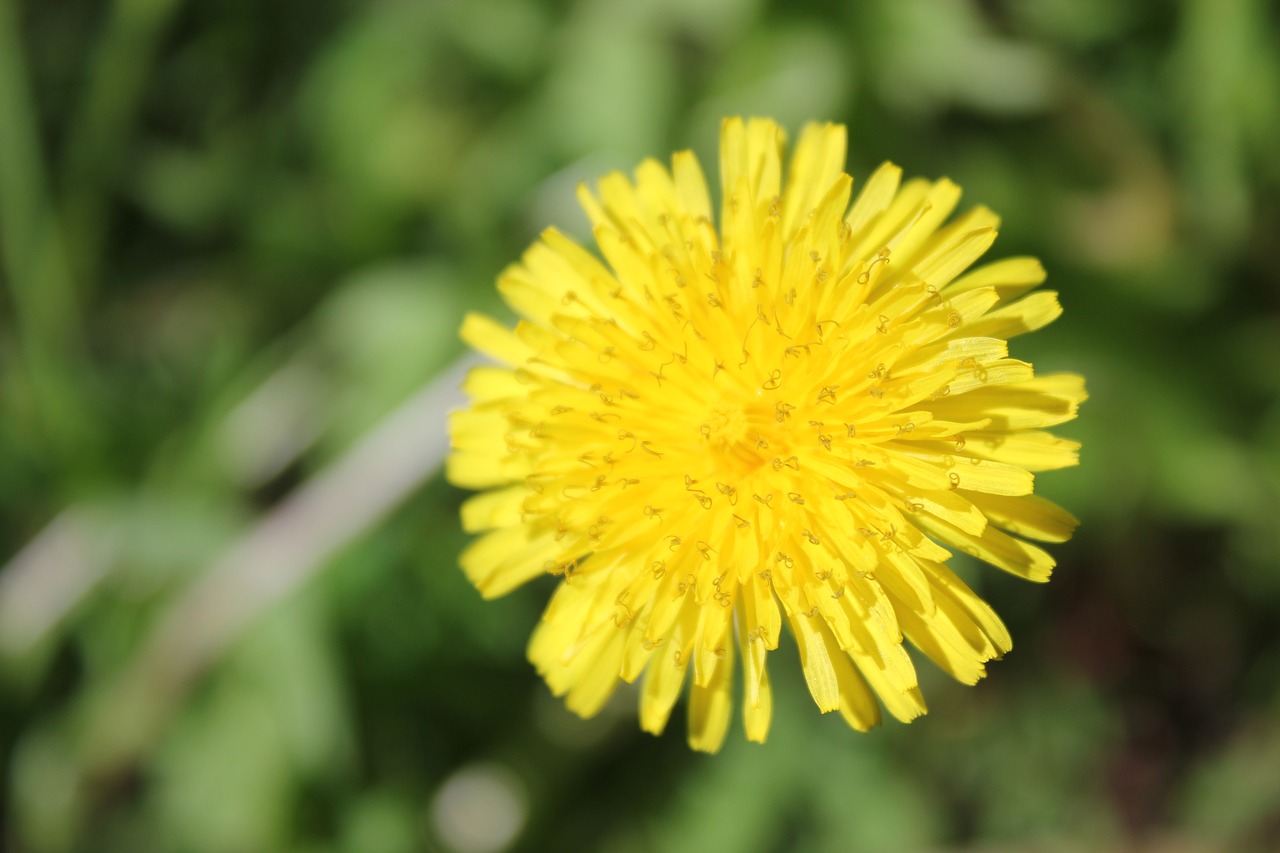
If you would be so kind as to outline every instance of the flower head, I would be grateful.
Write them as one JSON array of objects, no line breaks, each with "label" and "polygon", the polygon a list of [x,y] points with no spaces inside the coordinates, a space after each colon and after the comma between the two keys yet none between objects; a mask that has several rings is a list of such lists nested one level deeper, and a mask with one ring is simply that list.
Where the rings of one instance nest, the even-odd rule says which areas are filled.
[{"label": "flower head", "polygon": [[466,530],[484,533],[461,556],[464,571],[485,596],[496,596],[547,572],[562,579],[531,641],[529,655],[554,692],[584,717],[596,712],[620,683],[641,678],[640,723],[653,733],[662,731],[690,670],[689,741],[695,749],[716,751],[729,725],[735,656],[741,659],[745,735],[764,740],[773,708],[766,659],[789,624],[811,694],[822,712],[837,711],[860,731],[878,724],[883,708],[905,722],[926,711],[905,639],[958,680],[973,684],[1012,643],[999,618],[945,563],[956,549],[1029,580],[1046,581],[1055,561],[1031,540],[1065,541],[1077,523],[1068,513],[1033,494],[1033,472],[1075,465],[1078,445],[1043,430],[1073,418],[1086,393],[1078,375],[1035,376],[1031,364],[1008,357],[1007,339],[1050,323],[1061,311],[1053,292],[1023,295],[1045,279],[1036,259],[1011,258],[965,272],[995,240],[998,217],[980,206],[946,223],[961,193],[949,180],[900,182],[900,170],[887,163],[875,171],[852,203],[843,125],[808,125],[784,171],[784,133],[773,121],[729,119],[722,125],[719,229],[701,168],[690,151],[675,154],[670,171],[654,160],[642,162],[633,179],[614,173],[580,194],[604,260],[551,229],[499,278],[499,290],[522,319],[513,330],[474,314],[463,323],[463,338],[504,365],[479,367],[465,381],[471,407],[453,414],[449,477],[460,486],[489,490],[468,500],[461,511]]}]

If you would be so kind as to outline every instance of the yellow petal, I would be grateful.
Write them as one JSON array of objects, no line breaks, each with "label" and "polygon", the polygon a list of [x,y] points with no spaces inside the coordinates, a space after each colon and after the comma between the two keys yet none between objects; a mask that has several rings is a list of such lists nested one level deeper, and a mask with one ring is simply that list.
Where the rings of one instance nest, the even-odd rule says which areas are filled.
[{"label": "yellow petal", "polygon": [[485,598],[495,598],[548,571],[548,564],[557,561],[562,549],[551,532],[536,532],[526,527],[512,527],[489,533],[475,540],[460,554],[459,561],[467,576]]},{"label": "yellow petal", "polygon": [[648,259],[640,254],[633,245],[625,241],[623,237],[616,232],[608,229],[600,228],[595,231],[596,243],[612,269],[619,284],[638,302],[645,299],[646,289],[651,292],[656,280],[653,269]]},{"label": "yellow petal", "polygon": [[446,460],[446,477],[450,483],[464,488],[481,489],[510,484],[529,474],[531,469],[527,459],[519,456],[496,456],[492,450],[471,451],[455,449]]},{"label": "yellow petal", "polygon": [[863,642],[867,632],[861,628],[866,615],[853,600],[855,594],[828,579],[827,581],[816,581],[808,588],[810,600],[814,601],[840,648],[848,648],[860,643],[869,647],[873,645],[868,642]]},{"label": "yellow petal", "polygon": [[1076,416],[1079,404],[1086,398],[1082,378],[1073,374],[1042,376],[1024,382],[979,388],[964,394],[938,399],[931,404],[935,415],[944,420],[969,421],[990,418],[992,428],[1007,430],[1033,429],[1056,425],[1072,419]]},{"label": "yellow petal", "polygon": [[694,684],[700,686],[706,686],[713,673],[719,671],[714,662],[723,658],[734,644],[729,632],[732,619],[732,597],[723,599],[724,604],[709,602],[702,604],[703,616],[699,639],[695,646],[695,665]]},{"label": "yellow petal", "polygon": [[627,177],[620,172],[613,172],[603,177],[597,184],[601,202],[613,228],[633,242],[644,252],[652,249],[652,231],[644,224],[647,217],[641,205],[635,188]]},{"label": "yellow petal", "polygon": [[760,743],[765,742],[770,725],[773,705],[772,698],[772,692],[767,671],[762,669],[759,679],[754,686],[754,691],[757,698],[754,704],[744,703],[743,714],[745,734],[748,740]]},{"label": "yellow petal", "polygon": [[814,123],[805,126],[799,137],[789,167],[788,177],[782,205],[782,237],[789,241],[804,222],[809,211],[817,205],[832,183],[842,174],[846,157],[847,134],[844,125]]},{"label": "yellow petal", "polygon": [[461,509],[461,515],[463,528],[468,534],[499,527],[509,527],[519,524],[521,520],[523,503],[530,493],[526,486],[521,485],[505,489],[489,491],[472,497],[464,502]]},{"label": "yellow petal", "polygon": [[957,630],[942,617],[937,615],[927,620],[906,609],[900,616],[906,637],[934,663],[958,681],[968,685],[976,684],[985,674],[984,661],[988,659],[965,645]]},{"label": "yellow petal", "polygon": [[1042,328],[1055,320],[1063,312],[1055,291],[1040,291],[989,313],[966,328],[966,333],[1010,338]]},{"label": "yellow petal", "polygon": [[1057,505],[1038,496],[1009,497],[994,495],[976,495],[972,498],[977,507],[993,522],[1002,528],[1020,536],[1047,542],[1062,542],[1068,540],[1079,523],[1077,519]]},{"label": "yellow petal", "polygon": [[619,677],[628,683],[632,683],[644,672],[655,652],[655,647],[649,644],[644,638],[644,626],[641,624],[631,632],[619,670]]},{"label": "yellow petal", "polygon": [[507,301],[525,316],[543,323],[554,313],[607,316],[609,310],[605,299],[613,287],[613,281],[599,273],[598,266],[583,259],[583,250],[556,229],[548,228],[526,251],[520,260],[530,288],[517,307],[509,279],[525,280],[518,276],[499,278],[498,288]]},{"label": "yellow petal", "polygon": [[867,180],[846,217],[846,221],[852,230],[853,235],[857,236],[888,208],[897,194],[903,170],[889,162],[883,162]]},{"label": "yellow petal", "polygon": [[971,459],[966,462],[957,462],[948,474],[954,487],[959,490],[997,495],[1017,496],[1030,495],[1034,486],[1034,475],[1022,468],[1004,463],[977,459]]},{"label": "yellow petal", "polygon": [[822,713],[840,709],[840,695],[839,684],[827,645],[823,639],[819,621],[805,614],[788,613],[788,620],[792,627],[799,651],[804,676],[810,692]]},{"label": "yellow petal", "polygon": [[585,718],[593,716],[600,710],[620,683],[618,672],[625,646],[626,631],[607,626],[602,632],[604,638],[598,652],[592,656],[580,655],[574,662],[574,683],[567,692],[566,708]]},{"label": "yellow petal", "polygon": [[[933,611],[932,591],[917,559],[906,551],[900,551],[895,543],[881,541],[877,544],[882,549],[882,561],[887,564],[882,570],[877,572],[876,577],[886,590],[890,591],[916,611],[927,614]],[[899,644],[901,640],[900,628],[896,620],[897,610],[890,606],[882,608],[885,615],[893,614],[892,623],[881,619],[888,642]],[[873,611],[873,616],[880,615]]]},{"label": "yellow petal", "polygon": [[519,378],[515,372],[506,368],[487,366],[479,366],[469,370],[462,384],[462,390],[477,404],[514,397],[519,398],[528,394],[530,390],[528,374],[521,374]]},{"label": "yellow petal", "polygon": [[747,739],[757,742],[764,742],[771,722],[772,696],[766,666],[767,653],[763,639],[749,627],[745,614],[744,597],[740,596],[736,608],[739,646],[742,654],[743,686],[743,716]]},{"label": "yellow petal", "polygon": [[840,706],[839,710],[846,723],[856,730],[865,732],[880,724],[882,718],[880,709],[869,686],[857,669],[848,653],[835,647],[828,637],[823,636],[828,643],[828,650],[839,687]]},{"label": "yellow petal", "polygon": [[497,360],[512,366],[519,365],[533,354],[514,334],[512,330],[500,324],[488,316],[474,312],[468,312],[465,316],[459,333],[461,338],[472,347]]},{"label": "yellow petal", "polygon": [[586,213],[593,230],[601,228],[612,228],[613,224],[596,194],[584,183],[580,183],[577,187],[576,196],[579,204]]},{"label": "yellow petal", "polygon": [[974,229],[962,235],[953,242],[941,247],[925,257],[914,269],[914,273],[928,285],[940,290],[961,272],[968,268],[975,260],[983,255],[996,239],[997,233],[993,227]]},{"label": "yellow petal", "polygon": [[978,457],[998,461],[1018,466],[1033,472],[1058,469],[1078,465],[1080,443],[1059,437],[1047,432],[1035,430],[1020,430],[1012,432],[976,430],[965,433],[964,453]]},{"label": "yellow petal", "polygon": [[890,262],[900,270],[913,268],[915,256],[935,238],[935,232],[956,207],[961,196],[961,188],[946,178],[942,178],[930,186],[916,210],[903,222],[900,230],[884,242],[892,251]]},{"label": "yellow petal", "polygon": [[946,297],[977,288],[993,287],[1000,295],[1001,299],[1008,299],[1021,294],[1044,282],[1046,275],[1044,268],[1038,259],[1027,257],[1013,257],[987,264],[952,282],[946,289]]},{"label": "yellow petal", "polygon": [[948,490],[919,490],[902,492],[903,500],[911,510],[919,512],[927,512],[971,534],[980,535],[986,527],[987,518],[973,503],[969,496]]},{"label": "yellow petal", "polygon": [[945,609],[951,616],[952,622],[962,631],[971,647],[995,657],[1001,656],[1012,648],[1012,641],[1007,629],[991,607],[975,593],[945,564],[936,563],[929,565],[926,569],[935,588],[940,609]]},{"label": "yellow petal", "polygon": [[899,360],[894,366],[892,374],[899,377],[916,373],[932,373],[947,365],[956,365],[967,360],[979,363],[987,363],[1008,357],[1008,346],[1006,341],[993,337],[977,337],[967,336],[942,341],[923,347]]},{"label": "yellow petal", "polygon": [[[967,393],[976,389],[1026,382],[1034,378],[1034,370],[1029,363],[1013,359],[1004,359],[990,364],[979,364],[961,367],[956,376],[946,384],[952,397]],[[986,318],[981,318],[975,325],[979,326],[984,324]]]},{"label": "yellow petal", "polygon": [[749,630],[755,630],[761,638],[766,649],[776,649],[780,635],[781,617],[777,602],[768,581],[763,580],[753,574],[745,583],[743,592],[744,614]]},{"label": "yellow petal", "polygon": [[990,526],[979,536],[967,533],[929,516],[920,516],[918,520],[921,526],[944,543],[1010,573],[1034,582],[1047,582],[1055,565],[1054,559],[1041,548],[1007,535]]},{"label": "yellow petal", "polygon": [[700,658],[694,669],[711,667],[711,672],[706,674],[695,672],[695,681],[691,691],[689,709],[689,744],[694,750],[711,753],[718,751],[722,744],[728,729],[732,705],[731,693],[734,643],[725,643],[723,656],[711,658],[705,665]]},{"label": "yellow petal", "polygon": [[647,158],[637,167],[635,175],[635,192],[640,202],[643,218],[641,222],[649,233],[656,237],[664,233],[664,219],[679,219],[688,215],[681,206],[673,179],[663,164],[652,158]]},{"label": "yellow petal", "polygon": [[695,155],[690,151],[682,151],[673,155],[673,165],[674,181],[681,206],[695,218],[711,219],[712,211],[710,199],[703,172]]},{"label": "yellow petal", "polygon": [[781,191],[783,157],[786,141],[786,132],[772,119],[753,117],[747,122],[747,145],[748,177],[754,198],[759,205],[768,205]]},{"label": "yellow petal", "polygon": [[908,722],[926,713],[927,708],[918,686],[912,683],[908,686],[902,684],[899,678],[895,677],[889,669],[883,668],[871,657],[852,650],[849,653],[861,674],[889,712],[896,718],[903,722]]},{"label": "yellow petal", "polygon": [[663,731],[682,686],[692,652],[698,614],[692,606],[683,609],[674,623],[671,638],[654,655],[647,670],[641,691],[640,704],[640,723],[643,730],[656,735]]},{"label": "yellow petal", "polygon": [[[777,124],[769,120],[753,118],[745,124],[739,117],[724,120],[721,135],[721,185],[724,191],[721,219],[722,226],[732,218],[734,205],[754,208],[761,202],[779,194],[782,150],[786,136]],[[741,180],[745,180],[745,198],[740,194],[739,188]]]}]

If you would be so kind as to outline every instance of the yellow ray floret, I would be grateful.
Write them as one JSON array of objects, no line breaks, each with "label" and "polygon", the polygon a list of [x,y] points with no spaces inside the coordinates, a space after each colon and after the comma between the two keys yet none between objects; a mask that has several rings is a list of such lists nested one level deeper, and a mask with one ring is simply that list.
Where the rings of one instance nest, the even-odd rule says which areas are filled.
[{"label": "yellow ray floret", "polygon": [[1008,339],[1041,328],[1062,313],[1056,293],[1031,292],[1046,276],[1034,258],[1011,258],[970,269],[995,241],[999,218],[981,206],[950,220],[961,191],[947,179],[906,181],[891,163],[879,167],[858,194],[843,169],[847,137],[842,125],[808,125],[787,164],[784,131],[773,121],[729,119],[721,130],[719,223],[702,169],[691,152],[676,153],[670,169],[648,159],[631,178],[614,173],[578,194],[591,222],[599,256],[550,229],[499,277],[499,290],[522,319],[514,329],[479,314],[466,317],[461,336],[500,364],[475,369],[464,385],[473,402],[451,416],[450,480],[483,491],[463,504],[463,526],[479,536],[460,558],[467,575],[485,597],[501,595],[537,576],[555,574],[561,581],[529,645],[530,658],[551,687],[577,714],[594,715],[621,683],[638,681],[640,725],[661,733],[688,682],[689,743],[697,750],[717,751],[730,727],[735,667],[742,671],[742,716],[747,738],[764,741],[774,709],[767,662],[786,624],[795,640],[806,683],[821,712],[838,711],[855,730],[876,726],[882,710],[906,722],[926,711],[907,643],[960,682],[975,683],[1012,642],[1000,619],[945,563],[957,549],[1027,580],[1047,581],[1055,561],[1037,542],[1063,542],[1077,525],[1069,513],[1034,494],[1035,474],[1077,464],[1079,445],[1045,431],[1074,417],[1086,394],[1076,374],[1037,376],[1030,364],[1010,356]]}]

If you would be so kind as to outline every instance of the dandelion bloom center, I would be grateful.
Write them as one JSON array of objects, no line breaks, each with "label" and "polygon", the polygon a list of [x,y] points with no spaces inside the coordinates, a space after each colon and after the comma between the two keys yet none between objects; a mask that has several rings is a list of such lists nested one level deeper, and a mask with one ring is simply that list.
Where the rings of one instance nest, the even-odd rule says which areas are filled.
[{"label": "dandelion bloom center", "polygon": [[477,314],[466,318],[462,336],[502,365],[474,369],[465,385],[473,403],[452,416],[449,476],[458,485],[487,490],[463,505],[464,527],[483,534],[462,556],[462,566],[483,594],[496,597],[545,572],[563,578],[530,644],[530,656],[553,690],[584,716],[596,713],[620,682],[641,678],[640,717],[644,729],[660,733],[690,671],[689,740],[699,750],[717,750],[728,728],[735,656],[741,656],[744,726],[749,739],[764,740],[773,710],[766,660],[787,621],[814,701],[862,731],[880,722],[881,709],[907,722],[925,711],[906,641],[960,681],[973,684],[1012,643],[999,618],[945,564],[955,549],[1029,580],[1047,580],[1054,560],[1030,540],[1063,541],[1076,525],[1069,514],[1033,494],[1034,472],[1076,464],[1078,446],[1044,430],[1072,418],[1086,393],[1075,374],[1036,376],[1031,365],[1009,357],[1007,339],[1044,326],[1061,313],[1055,293],[1032,292],[1045,276],[1035,259],[1012,258],[967,271],[994,241],[999,219],[981,206],[947,222],[960,197],[952,182],[903,181],[896,166],[882,165],[853,200],[841,125],[806,127],[784,176],[784,134],[773,121],[730,119],[722,129],[719,228],[700,167],[690,152],[676,153],[671,170],[647,160],[630,180],[615,173],[581,195],[603,260],[552,229],[498,280],[501,293],[522,319],[513,331]]}]

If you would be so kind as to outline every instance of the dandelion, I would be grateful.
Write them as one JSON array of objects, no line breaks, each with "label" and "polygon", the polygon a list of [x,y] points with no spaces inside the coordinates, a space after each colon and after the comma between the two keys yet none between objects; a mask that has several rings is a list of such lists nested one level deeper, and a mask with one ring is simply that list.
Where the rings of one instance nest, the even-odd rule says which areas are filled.
[{"label": "dandelion", "polygon": [[499,290],[522,319],[513,330],[476,314],[463,321],[462,338],[503,365],[476,367],[464,384],[472,404],[451,417],[450,480],[483,491],[462,506],[464,527],[483,534],[462,554],[462,567],[484,596],[499,596],[544,573],[561,579],[529,646],[529,656],[554,692],[583,717],[597,713],[621,681],[643,680],[639,693],[640,725],[655,735],[663,730],[690,670],[688,741],[695,750],[717,751],[730,724],[735,658],[740,659],[745,736],[763,742],[771,722],[772,696],[766,661],[788,624],[808,687],[821,712],[837,711],[858,731],[877,725],[883,708],[904,722],[926,712],[906,640],[955,679],[973,685],[1012,642],[1000,619],[946,564],[956,549],[1030,581],[1047,581],[1055,561],[1031,540],[1063,542],[1077,522],[1061,508],[1033,494],[1033,472],[1076,465],[1078,445],[1043,430],[1071,419],[1086,395],[1076,374],[1036,376],[1030,364],[1008,357],[1007,339],[1040,328],[1062,311],[1053,292],[1028,293],[1046,277],[1038,261],[1019,256],[966,271],[995,240],[998,217],[980,206],[947,223],[961,190],[948,180],[901,182],[901,170],[887,163],[874,172],[851,205],[853,179],[843,172],[847,132],[835,124],[806,126],[784,173],[784,133],[773,121],[729,119],[722,125],[719,229],[700,165],[690,151],[674,154],[670,171],[652,159],[580,193],[603,259],[551,229],[499,278]]}]

